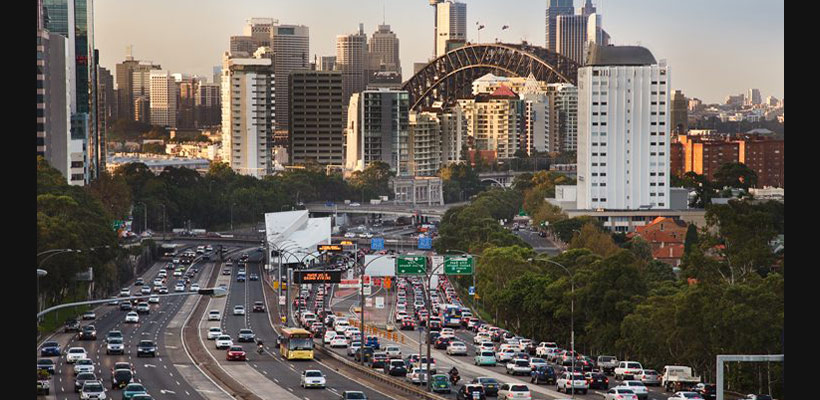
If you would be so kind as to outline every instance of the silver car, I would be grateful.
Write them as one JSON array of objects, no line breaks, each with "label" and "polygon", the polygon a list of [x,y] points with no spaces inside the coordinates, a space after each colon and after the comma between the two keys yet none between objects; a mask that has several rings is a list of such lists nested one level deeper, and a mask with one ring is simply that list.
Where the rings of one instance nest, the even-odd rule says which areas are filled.
[{"label": "silver car", "polygon": [[635,376],[636,380],[640,380],[644,385],[649,386],[660,386],[660,377],[657,371],[649,369],[644,369],[642,374]]}]

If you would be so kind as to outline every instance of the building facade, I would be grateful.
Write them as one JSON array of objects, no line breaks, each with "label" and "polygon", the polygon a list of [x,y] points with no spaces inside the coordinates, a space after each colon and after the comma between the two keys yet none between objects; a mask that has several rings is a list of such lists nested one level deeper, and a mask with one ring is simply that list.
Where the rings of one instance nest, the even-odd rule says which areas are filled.
[{"label": "building facade", "polygon": [[556,52],[569,58],[582,65],[584,64],[586,41],[587,43],[587,28],[588,16],[582,15],[558,15],[556,18]]},{"label": "building facade", "polygon": [[689,101],[680,90],[675,90],[672,94],[671,99],[670,116],[671,123],[670,125],[672,134],[685,134],[688,130],[688,105]]},{"label": "building facade", "polygon": [[377,161],[382,161],[390,165],[390,169],[398,176],[411,176],[409,152],[409,95],[407,91],[384,89],[377,89],[354,93],[351,97],[347,115],[345,169],[350,170],[361,170],[371,163]]},{"label": "building facade", "polygon": [[549,146],[547,151],[561,153],[566,152],[577,151],[578,141],[578,88],[571,84],[565,83],[547,84],[547,101],[549,105],[549,120],[551,122],[548,142]]},{"label": "building facade", "polygon": [[367,61],[367,38],[363,30],[363,26],[361,23],[357,33],[345,35],[337,35],[336,40],[336,69],[342,72],[343,80],[343,99],[346,106],[349,102],[352,94],[360,92],[364,90],[366,85],[365,72],[365,65]]},{"label": "building facade", "polygon": [[320,62],[317,66],[317,69],[321,71],[334,71],[336,66],[336,56],[320,56]]},{"label": "building facade", "polygon": [[462,43],[466,41],[467,37],[467,5],[453,0],[448,0],[436,3],[436,36],[435,53],[436,57],[440,57],[446,53],[453,45],[448,46],[448,42]]},{"label": "building facade", "polygon": [[289,142],[289,160],[291,164],[303,164],[311,161],[328,165],[344,165],[344,130],[342,89],[342,73],[338,71],[318,71],[303,70],[292,71],[289,77],[290,109],[291,128]]},{"label": "building facade", "polygon": [[666,65],[658,63],[646,48],[635,46],[592,46],[587,66],[578,69],[578,147],[577,208],[625,210],[644,209],[670,209],[669,170],[669,102],[670,70]]},{"label": "building facade", "polygon": [[408,121],[409,123],[409,135],[408,142],[411,174],[414,176],[434,176],[441,167],[441,149],[440,122],[435,113],[425,112],[420,113],[410,112]]},{"label": "building facade", "polygon": [[546,26],[545,43],[545,47],[549,50],[556,52],[557,50],[557,42],[556,38],[557,32],[557,17],[560,15],[573,15],[574,11],[573,0],[548,0],[547,2],[545,28]]},{"label": "building facade", "polygon": [[491,94],[481,94],[468,99],[457,99],[458,104],[463,110],[467,120],[467,133],[473,149],[481,151],[495,151],[497,159],[507,159],[515,157],[515,153],[519,150],[523,127],[523,103],[515,93],[506,86],[502,85]]},{"label": "building facade", "polygon": [[399,54],[399,40],[395,33],[390,30],[390,25],[383,24],[378,26],[377,31],[372,34],[368,44],[368,50],[371,55],[374,55],[374,61],[375,65],[371,65],[371,69],[375,71],[393,71],[400,72],[401,68]]},{"label": "building facade", "polygon": [[203,81],[196,81],[195,106],[195,127],[199,128],[219,125],[221,122],[221,84],[217,83],[211,83]]},{"label": "building facade", "polygon": [[150,72],[150,118],[151,124],[171,128],[176,128],[177,124],[177,101],[178,97],[176,80],[168,71],[160,70],[155,70]]}]

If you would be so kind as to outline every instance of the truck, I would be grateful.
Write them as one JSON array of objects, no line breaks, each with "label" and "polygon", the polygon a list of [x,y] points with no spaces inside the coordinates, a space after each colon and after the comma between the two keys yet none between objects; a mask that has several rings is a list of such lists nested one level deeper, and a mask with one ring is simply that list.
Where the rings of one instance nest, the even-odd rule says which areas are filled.
[{"label": "truck", "polygon": [[609,356],[603,355],[597,357],[596,363],[597,367],[601,369],[604,373],[608,375],[612,375],[619,362],[615,356]]},{"label": "truck", "polygon": [[663,367],[661,374],[661,386],[663,386],[666,392],[672,392],[688,390],[702,381],[700,376],[695,376],[692,368],[688,366],[667,365]]},{"label": "truck", "polygon": [[208,232],[204,229],[192,229],[191,232],[192,235],[197,236],[203,236]]},{"label": "truck", "polygon": [[382,199],[371,199],[370,202],[371,205],[377,205],[381,204]]}]

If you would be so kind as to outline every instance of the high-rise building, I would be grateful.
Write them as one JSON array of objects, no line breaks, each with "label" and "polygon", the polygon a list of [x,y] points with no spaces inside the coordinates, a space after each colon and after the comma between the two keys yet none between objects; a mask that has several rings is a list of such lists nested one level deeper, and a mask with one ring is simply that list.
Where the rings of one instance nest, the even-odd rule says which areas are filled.
[{"label": "high-rise building", "polygon": [[134,113],[134,107],[135,95],[140,96],[145,94],[145,88],[143,84],[135,93],[133,81],[133,75],[135,70],[144,71],[154,69],[161,69],[161,65],[154,65],[150,62],[144,62],[137,60],[129,53],[124,61],[117,64],[115,69],[117,92],[117,104],[118,108],[117,115],[118,119],[135,120]]},{"label": "high-rise building", "polygon": [[376,90],[366,90],[352,95],[349,104],[346,129],[345,166],[346,170],[362,170],[368,165],[376,161],[382,161],[390,165],[390,169],[399,176],[411,176],[409,150],[409,92],[400,90],[380,89]]},{"label": "high-rise building", "polygon": [[237,56],[242,56],[246,57],[252,54],[259,47],[258,40],[251,36],[231,36],[229,43],[229,50],[232,55]]},{"label": "high-rise building", "polygon": [[378,30],[372,34],[368,44],[369,53],[374,56],[374,63],[377,65],[372,65],[371,69],[375,71],[392,71],[401,72],[399,53],[399,40],[394,32],[390,31],[390,25],[383,24],[378,26]]},{"label": "high-rise building", "polygon": [[550,107],[546,92],[540,93],[522,93],[520,96],[524,104],[524,123],[525,127],[524,138],[525,144],[524,148],[528,155],[534,155],[535,152],[547,152],[550,148],[550,122],[549,118],[550,112]]},{"label": "high-rise building", "polygon": [[[72,90],[73,74],[73,61],[69,56],[70,45],[67,38],[57,34],[51,34],[43,28],[38,33],[38,51],[43,56],[38,61],[38,83],[37,92],[38,102],[37,117],[38,123],[37,154],[43,156],[51,166],[60,171],[68,183],[79,185],[84,184],[84,168],[82,148],[85,138],[74,139],[71,135],[71,102],[75,97]],[[78,151],[79,163],[71,165],[71,150]]]},{"label": "high-rise building", "polygon": [[557,17],[560,15],[573,15],[574,11],[573,0],[548,0],[546,11],[546,20],[545,24],[546,28],[545,41],[545,47],[549,50],[556,52],[557,46],[556,38],[557,32]]},{"label": "high-rise building", "polygon": [[447,0],[436,3],[436,31],[435,54],[437,58],[443,55],[454,45],[448,45],[448,42],[462,43],[466,41],[467,37],[467,14],[466,3],[461,3],[454,0]]},{"label": "high-rise building", "polygon": [[773,107],[777,107],[779,103],[778,99],[776,97],[772,96],[768,96],[766,99],[765,104],[768,106]]},{"label": "high-rise building", "polygon": [[117,99],[114,88],[114,79],[110,71],[103,67],[98,67],[98,88],[97,92],[98,98],[98,130],[100,139],[98,149],[99,155],[100,171],[105,170],[107,150],[106,142],[108,127],[116,121],[117,103]]},{"label": "high-rise building", "polygon": [[171,74],[174,78],[178,89],[176,125],[178,128],[189,129],[195,127],[195,101],[197,86],[201,78],[196,77],[192,77],[186,74],[178,74]]},{"label": "high-rise building", "polygon": [[336,63],[336,56],[322,56],[320,59],[320,63],[317,67],[317,70],[326,71],[334,71]]},{"label": "high-rise building", "polygon": [[434,176],[441,166],[441,153],[440,122],[435,113],[427,112],[416,113],[410,111],[408,120],[409,124],[408,139],[410,167],[410,174],[414,176]]},{"label": "high-rise building", "polygon": [[177,124],[177,97],[178,99],[176,79],[167,71],[161,70],[155,70],[150,72],[149,79],[150,77],[150,120],[152,125],[162,126],[172,128],[176,128]]},{"label": "high-rise building", "polygon": [[456,100],[466,116],[468,138],[472,141],[474,149],[481,151],[494,151],[497,159],[505,159],[514,158],[516,151],[521,148],[520,140],[523,135],[522,117],[523,113],[523,103],[515,93],[506,86],[502,85],[491,94],[482,93],[470,98]]},{"label": "high-rise building", "polygon": [[577,208],[621,210],[644,209],[664,209],[670,207],[669,169],[670,165],[669,104],[670,70],[664,62],[658,63],[647,48],[635,46],[594,46],[590,48],[587,65],[578,69],[578,93]]},{"label": "high-rise building", "polygon": [[558,15],[556,18],[556,52],[569,58],[580,64],[584,63],[585,49],[587,41],[587,23],[590,16],[578,15]]},{"label": "high-rise building", "polygon": [[336,40],[336,69],[342,72],[343,80],[343,99],[346,105],[347,105],[352,94],[360,92],[364,90],[366,86],[365,69],[365,64],[367,60],[367,38],[364,32],[363,24],[360,24],[358,33],[343,35],[337,35]]},{"label": "high-rise building", "polygon": [[263,177],[272,173],[272,134],[275,104],[273,95],[275,82],[273,63],[268,55],[259,52],[252,58],[233,58],[226,52],[223,57],[221,97],[222,101],[222,143],[223,159],[236,173],[258,177]]},{"label": "high-rise building", "polygon": [[436,103],[434,103],[434,111],[439,121],[439,125],[441,142],[441,165],[466,161],[462,159],[462,149],[467,147],[468,143],[467,126],[467,120],[462,109],[457,105],[446,109],[436,108]]},{"label": "high-rise building", "polygon": [[196,82],[195,105],[195,127],[198,128],[214,126],[221,124],[221,100],[220,102],[221,87],[221,83],[212,83],[199,80]]},{"label": "high-rise building", "polygon": [[753,88],[752,88],[748,90],[748,93],[745,99],[748,105],[758,105],[762,103],[761,99],[761,95],[759,89]]},{"label": "high-rise building", "polygon": [[289,159],[291,164],[302,164],[312,161],[322,164],[342,166],[344,161],[344,133],[345,121],[343,120],[342,75],[340,71],[323,71],[297,70],[290,73],[289,80],[291,129],[289,139]]},{"label": "high-rise building", "polygon": [[703,108],[703,104],[701,100],[696,98],[693,98],[689,100],[688,105],[688,111],[692,111],[694,112],[699,111]]},{"label": "high-rise building", "polygon": [[[130,64],[127,69],[131,72],[130,84],[132,104],[132,115],[134,115],[134,120],[143,123],[150,123],[150,79],[151,71],[162,69],[159,65],[155,65],[149,61],[139,61],[135,64]],[[149,101],[148,112],[137,112],[141,107],[136,103],[141,102]]]},{"label": "high-rise building", "polygon": [[250,18],[246,20],[246,25],[244,26],[243,35],[252,38],[256,43],[256,48],[249,51],[249,55],[254,53],[258,47],[271,47],[271,39],[272,35],[275,30],[275,25],[278,25],[278,20],[270,18]]},{"label": "high-rise building", "polygon": [[281,25],[275,24],[271,27],[270,36],[270,44],[273,54],[274,71],[277,77],[275,84],[275,101],[278,112],[276,116],[274,130],[289,132],[289,122],[288,77],[291,71],[296,70],[309,69],[310,60],[309,43],[309,27],[302,25]]},{"label": "high-rise building", "polygon": [[134,97],[133,111],[134,117],[134,121],[146,124],[150,124],[150,97],[146,95],[143,95]]},{"label": "high-rise building", "polygon": [[566,83],[547,84],[547,94],[550,113],[549,114],[550,127],[548,141],[548,152],[559,153],[576,151],[578,143],[578,88],[572,84]]},{"label": "high-rise building", "polygon": [[671,124],[670,125],[671,130],[676,134],[685,134],[688,130],[688,105],[689,101],[680,90],[675,90],[672,94],[671,98],[670,117]]}]

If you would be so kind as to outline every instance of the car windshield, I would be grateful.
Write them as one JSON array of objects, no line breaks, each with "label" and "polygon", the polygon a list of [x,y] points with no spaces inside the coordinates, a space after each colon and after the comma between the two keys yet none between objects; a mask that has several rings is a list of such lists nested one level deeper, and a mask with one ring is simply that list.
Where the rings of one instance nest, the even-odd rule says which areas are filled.
[{"label": "car windshield", "polygon": [[517,392],[528,392],[529,390],[527,386],[525,385],[512,385],[511,384],[510,391]]},{"label": "car windshield", "polygon": [[615,357],[605,356],[601,356],[599,358],[601,362],[610,362],[615,359],[613,358]]},{"label": "car windshield", "polygon": [[353,393],[347,393],[346,398],[346,399],[350,399],[361,400],[366,399],[366,396],[364,394],[364,393],[359,392],[355,392]]},{"label": "car windshield", "polygon": [[43,347],[58,347],[58,343],[56,342],[51,341],[49,342],[45,342],[43,345]]},{"label": "car windshield", "polygon": [[116,380],[120,381],[125,380],[130,380],[132,376],[132,374],[130,370],[117,370],[114,375]]},{"label": "car windshield", "polygon": [[139,344],[139,346],[145,347],[149,347],[153,346],[153,342],[149,341],[141,341]]},{"label": "car windshield", "polygon": [[629,381],[625,382],[627,385],[628,386],[636,386],[643,387],[645,386],[642,382],[638,381]]},{"label": "car windshield", "polygon": [[241,331],[240,329],[240,334],[252,334],[253,332],[251,330],[247,329],[242,329]]},{"label": "car windshield", "polygon": [[95,382],[93,383],[86,383],[83,387],[83,391],[86,392],[102,392],[103,388],[101,384]]},{"label": "car windshield", "polygon": [[322,377],[322,373],[319,371],[307,371],[306,373],[306,377]]},{"label": "car windshield", "polygon": [[641,368],[640,364],[638,363],[627,363],[627,368]]},{"label": "car windshield", "polygon": [[235,346],[230,348],[230,351],[235,352],[243,351],[243,348],[238,346]]},{"label": "car windshield", "polygon": [[109,344],[122,344],[122,339],[118,338],[113,338],[109,339]]},{"label": "car windshield", "polygon": [[53,360],[49,359],[40,359],[38,362],[38,364],[45,365],[50,364],[54,364]]},{"label": "car windshield", "polygon": [[516,367],[517,366],[528,367],[529,365],[529,363],[527,361],[523,360],[519,360],[515,362]]},{"label": "car windshield", "polygon": [[309,350],[313,349],[313,340],[309,338],[293,338],[289,340],[288,345],[289,350]]},{"label": "car windshield", "polygon": [[130,384],[126,387],[126,391],[133,392],[145,392],[143,385],[139,384]]},{"label": "car windshield", "polygon": [[483,352],[482,351],[481,356],[488,357],[494,357],[494,353],[492,352]]},{"label": "car windshield", "polygon": [[620,394],[634,394],[634,392],[630,389],[616,389],[617,393]]}]

